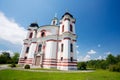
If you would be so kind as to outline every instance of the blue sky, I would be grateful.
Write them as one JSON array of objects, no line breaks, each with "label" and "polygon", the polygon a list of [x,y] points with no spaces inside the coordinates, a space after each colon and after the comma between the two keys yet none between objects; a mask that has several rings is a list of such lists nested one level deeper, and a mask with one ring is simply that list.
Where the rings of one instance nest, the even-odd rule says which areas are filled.
[{"label": "blue sky", "polygon": [[52,18],[54,17],[55,13],[57,13],[57,17],[60,19],[63,14],[65,13],[66,9],[76,18],[76,33],[78,37],[77,40],[77,50],[78,60],[84,60],[84,61],[92,59],[100,59],[105,58],[108,54],[112,53],[114,55],[120,54],[120,4],[119,6],[120,1],[118,0],[68,0],[42,0],[0,0],[0,51],[4,51],[19,52],[21,51],[21,39],[24,39],[26,32],[26,30],[31,22],[36,22],[40,25],[50,24]]}]

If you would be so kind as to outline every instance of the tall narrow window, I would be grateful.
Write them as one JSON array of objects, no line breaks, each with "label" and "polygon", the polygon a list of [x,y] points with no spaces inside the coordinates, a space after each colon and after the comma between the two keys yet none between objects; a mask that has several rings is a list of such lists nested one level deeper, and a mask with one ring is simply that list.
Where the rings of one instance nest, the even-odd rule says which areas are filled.
[{"label": "tall narrow window", "polygon": [[70,51],[73,52],[73,44],[71,42],[70,47]]},{"label": "tall narrow window", "polygon": [[32,38],[33,33],[31,32],[29,36],[29,38]]},{"label": "tall narrow window", "polygon": [[53,21],[53,25],[55,25],[55,21]]},{"label": "tall narrow window", "polygon": [[29,47],[26,48],[26,53],[30,52],[29,51]]},{"label": "tall narrow window", "polygon": [[71,57],[70,59],[71,63],[73,61],[73,57]]},{"label": "tall narrow window", "polygon": [[61,52],[63,52],[63,44],[61,44]]},{"label": "tall narrow window", "polygon": [[63,57],[61,57],[61,62],[63,59]]},{"label": "tall narrow window", "polygon": [[41,43],[38,47],[38,52],[40,52],[42,48],[42,47]]},{"label": "tall narrow window", "polygon": [[42,32],[41,35],[41,37],[44,37],[45,36],[45,32]]},{"label": "tall narrow window", "polygon": [[73,28],[71,23],[70,26],[70,31],[73,32]]},{"label": "tall narrow window", "polygon": [[62,27],[62,32],[64,32],[64,24]]}]

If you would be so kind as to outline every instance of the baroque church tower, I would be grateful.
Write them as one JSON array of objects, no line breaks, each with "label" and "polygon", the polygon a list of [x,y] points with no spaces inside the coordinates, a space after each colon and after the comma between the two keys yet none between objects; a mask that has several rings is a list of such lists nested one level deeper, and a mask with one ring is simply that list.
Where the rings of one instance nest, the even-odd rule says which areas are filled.
[{"label": "baroque church tower", "polygon": [[61,70],[77,70],[77,63],[76,48],[76,41],[75,24],[75,19],[70,13],[66,12],[62,17],[59,24],[58,23],[58,18],[55,16],[52,20],[50,25],[40,26],[39,27],[37,23],[33,23],[28,27],[28,31],[26,39],[25,38],[24,42],[20,56],[18,65],[19,64],[25,66],[27,64],[34,68],[38,67],[47,68],[55,68]]}]

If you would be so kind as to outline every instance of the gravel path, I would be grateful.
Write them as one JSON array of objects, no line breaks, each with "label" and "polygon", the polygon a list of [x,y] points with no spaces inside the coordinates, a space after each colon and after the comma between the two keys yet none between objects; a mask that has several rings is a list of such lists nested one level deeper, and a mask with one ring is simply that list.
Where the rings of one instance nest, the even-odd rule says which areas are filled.
[{"label": "gravel path", "polygon": [[0,68],[0,70],[4,70],[8,69],[15,70],[27,71],[34,72],[55,72],[68,73],[73,73],[86,72],[95,72],[92,70],[86,70],[82,71],[84,70],[80,71],[81,70],[77,71],[56,71],[52,70],[54,71],[48,70],[33,70],[29,69],[17,68]]},{"label": "gravel path", "polygon": [[37,72],[56,72],[69,73],[73,73],[86,72],[94,72],[94,70],[81,70],[71,71],[73,70],[69,71],[58,71],[52,70],[54,71],[50,70],[34,70],[28,69],[18,68],[20,67],[16,68],[11,68],[7,66],[9,65],[0,65],[0,70],[10,69],[13,70],[19,70],[24,71]]}]

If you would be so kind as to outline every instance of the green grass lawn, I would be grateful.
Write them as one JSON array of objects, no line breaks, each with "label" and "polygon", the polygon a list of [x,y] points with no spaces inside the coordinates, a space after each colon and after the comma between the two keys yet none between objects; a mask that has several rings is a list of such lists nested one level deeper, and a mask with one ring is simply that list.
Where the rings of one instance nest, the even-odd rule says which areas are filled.
[{"label": "green grass lawn", "polygon": [[120,73],[116,72],[110,72],[106,70],[95,70],[95,72],[78,72],[76,73],[72,72],[74,73],[59,72],[32,72],[28,71],[14,70],[0,70],[0,80],[120,80]]}]

